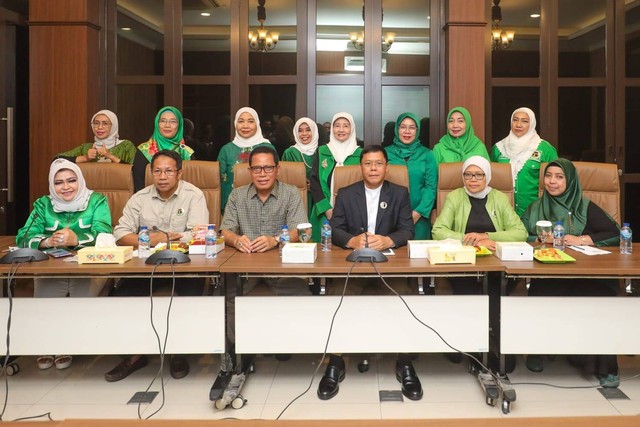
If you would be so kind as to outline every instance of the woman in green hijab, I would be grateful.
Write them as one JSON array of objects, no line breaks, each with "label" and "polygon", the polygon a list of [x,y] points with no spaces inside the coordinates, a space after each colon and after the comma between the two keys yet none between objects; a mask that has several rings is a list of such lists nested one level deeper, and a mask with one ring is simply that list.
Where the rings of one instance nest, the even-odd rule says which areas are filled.
[{"label": "woman in green hijab", "polygon": [[447,127],[448,131],[434,147],[433,152],[437,163],[463,162],[473,156],[481,156],[490,161],[486,147],[480,139],[475,136],[472,124],[470,113],[464,107],[456,107],[451,109],[447,117]]},{"label": "woman in green hijab", "polygon": [[181,112],[174,107],[166,106],[159,110],[155,118],[154,132],[151,138],[146,142],[139,145],[133,165],[134,191],[138,191],[144,188],[145,175],[146,167],[155,153],[162,150],[172,150],[177,152],[183,160],[188,160],[192,159],[193,149],[186,145],[183,136],[183,118]]},{"label": "woman in green hijab", "polygon": [[[544,174],[544,192],[542,197],[532,203],[522,216],[522,220],[529,233],[529,241],[536,240],[536,222],[540,220],[555,222],[562,221],[566,231],[565,240],[566,245],[610,246],[619,244],[619,228],[615,221],[598,206],[583,195],[575,167],[569,160],[560,158],[551,162],[546,166]],[[596,279],[538,279],[530,281],[529,296],[616,296],[618,286],[616,280]],[[619,383],[617,360],[615,355],[597,355],[571,359],[583,366],[588,375],[595,374],[603,387],[617,387]],[[527,360],[528,369],[535,372],[542,372],[545,360],[539,355],[528,355]]]},{"label": "woman in green hijab", "polygon": [[438,173],[438,167],[432,150],[422,145],[419,139],[420,129],[420,121],[417,116],[412,113],[404,113],[399,115],[395,123],[395,136],[391,145],[386,147],[389,164],[402,165],[407,166],[409,177],[409,189],[413,220],[415,227],[415,240],[431,239],[431,233],[430,214],[435,201]]}]

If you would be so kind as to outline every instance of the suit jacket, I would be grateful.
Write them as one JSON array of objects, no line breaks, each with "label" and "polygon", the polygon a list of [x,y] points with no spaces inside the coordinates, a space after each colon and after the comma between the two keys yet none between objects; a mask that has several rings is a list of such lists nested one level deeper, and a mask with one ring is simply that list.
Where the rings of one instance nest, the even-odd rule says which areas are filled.
[{"label": "suit jacket", "polygon": [[[381,188],[376,223],[375,234],[391,237],[396,247],[405,246],[408,240],[414,237],[414,227],[408,190],[404,187],[397,185],[385,180]],[[351,238],[362,233],[368,226],[364,181],[359,181],[347,187],[340,189],[336,198],[333,215],[330,221],[332,228],[332,243],[344,248]]]}]

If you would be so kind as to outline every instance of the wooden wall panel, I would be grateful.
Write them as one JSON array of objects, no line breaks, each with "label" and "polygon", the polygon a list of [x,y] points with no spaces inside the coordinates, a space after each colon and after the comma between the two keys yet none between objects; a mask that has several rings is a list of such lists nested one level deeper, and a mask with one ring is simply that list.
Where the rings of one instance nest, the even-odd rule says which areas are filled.
[{"label": "wooden wall panel", "polygon": [[95,0],[30,0],[29,5],[29,22],[61,22],[65,23],[74,22],[90,22],[97,25],[99,21],[99,1]]},{"label": "wooden wall panel", "polygon": [[456,106],[462,106],[468,109],[471,115],[475,134],[488,145],[485,139],[485,106],[486,90],[485,49],[489,35],[489,29],[485,20],[484,2],[473,0],[450,0],[445,28],[446,34],[446,110]]},{"label": "wooden wall panel", "polygon": [[[87,22],[86,17],[77,16],[78,9],[82,9],[86,12],[93,7],[81,7],[81,3],[95,3],[91,0],[77,1],[65,0],[66,7],[62,7],[56,2],[32,0],[30,4],[30,17],[37,18],[38,22],[30,21],[29,34],[30,81],[29,88],[30,146],[30,201],[48,192],[48,173],[50,162],[56,153],[91,140],[90,118],[99,108],[99,31],[94,25]],[[76,21],[48,23],[56,19],[61,19],[65,16],[58,9],[67,10],[68,14],[83,20]],[[56,7],[48,6],[55,2]],[[36,13],[31,17],[34,8]],[[52,13],[48,17],[45,13]]]}]

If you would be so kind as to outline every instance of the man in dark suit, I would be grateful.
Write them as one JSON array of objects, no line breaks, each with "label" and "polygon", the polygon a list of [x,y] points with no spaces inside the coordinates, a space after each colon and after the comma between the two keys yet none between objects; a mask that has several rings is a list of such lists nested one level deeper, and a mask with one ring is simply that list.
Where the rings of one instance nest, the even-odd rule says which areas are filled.
[{"label": "man in dark suit", "polygon": [[[414,227],[408,189],[385,180],[388,158],[385,150],[380,145],[373,145],[365,148],[361,153],[360,163],[363,180],[342,189],[338,192],[331,221],[332,231],[332,244],[346,248],[357,249],[367,247],[381,251],[406,245],[408,240],[414,237]],[[400,354],[396,363],[396,377],[402,384],[402,392],[410,400],[420,400],[424,392],[408,354]],[[321,400],[331,399],[339,392],[339,382],[345,378],[345,363],[341,356],[332,354],[324,375],[319,384],[318,395]],[[374,279],[350,279],[347,288],[335,286],[329,287],[329,293],[357,295],[363,294],[365,290],[370,294],[393,294],[379,278]],[[399,278],[394,280],[386,279],[398,294],[413,294],[405,278]]]}]

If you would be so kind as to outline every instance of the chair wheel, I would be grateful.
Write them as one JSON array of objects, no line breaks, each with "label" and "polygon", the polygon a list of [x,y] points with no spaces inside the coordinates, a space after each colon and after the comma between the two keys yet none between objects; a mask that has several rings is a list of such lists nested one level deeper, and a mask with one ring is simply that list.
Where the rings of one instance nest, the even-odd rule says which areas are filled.
[{"label": "chair wheel", "polygon": [[365,360],[365,361],[359,363],[358,366],[358,371],[361,373],[367,372],[369,369],[369,365],[368,361]]},{"label": "chair wheel", "polygon": [[6,368],[6,373],[8,376],[12,376],[20,372],[20,368],[18,364],[16,363],[10,363]]}]

